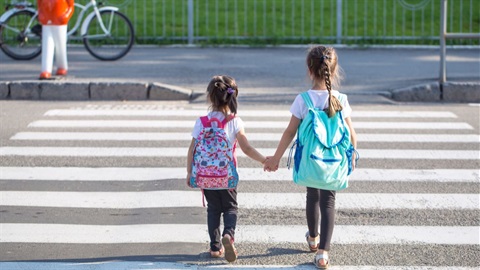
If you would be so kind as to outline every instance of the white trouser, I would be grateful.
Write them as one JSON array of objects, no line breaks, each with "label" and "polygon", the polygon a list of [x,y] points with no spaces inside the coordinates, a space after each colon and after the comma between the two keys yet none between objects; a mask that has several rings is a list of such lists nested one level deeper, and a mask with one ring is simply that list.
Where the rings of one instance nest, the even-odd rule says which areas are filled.
[{"label": "white trouser", "polygon": [[55,56],[57,68],[62,68],[68,71],[67,56],[67,50],[66,46],[67,42],[67,25],[42,25],[42,72],[47,72],[52,73],[53,65],[53,60]]}]

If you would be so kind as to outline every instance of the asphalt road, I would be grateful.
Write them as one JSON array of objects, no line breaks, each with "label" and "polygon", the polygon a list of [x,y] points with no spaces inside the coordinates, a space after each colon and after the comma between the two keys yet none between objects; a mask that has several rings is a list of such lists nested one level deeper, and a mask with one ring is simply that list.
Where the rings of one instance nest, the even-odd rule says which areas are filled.
[{"label": "asphalt road", "polygon": [[[158,82],[180,86],[202,94],[211,76],[217,74],[228,74],[236,78],[240,89],[240,110],[276,110],[287,111],[295,95],[309,87],[304,64],[306,47],[288,48],[202,48],[136,47],[124,59],[114,62],[101,62],[92,58],[82,47],[69,48],[70,75],[65,80],[84,81],[127,81]],[[420,113],[418,117],[394,119],[375,115],[353,119],[354,123],[398,122],[403,123],[414,122],[427,125],[445,122],[464,123],[473,128],[457,130],[446,128],[427,130],[420,128],[408,129],[394,128],[383,130],[357,129],[358,133],[385,133],[392,136],[404,133],[410,136],[423,135],[461,135],[476,136],[480,135],[479,106],[472,104],[429,104],[425,103],[405,104],[393,102],[377,94],[400,88],[437,81],[439,65],[438,49],[360,49],[338,48],[340,63],[346,74],[341,91],[347,93],[355,111],[391,112],[400,111],[399,115],[415,112],[446,112],[456,116],[447,119],[424,116]],[[93,149],[127,147],[149,149],[167,147],[187,147],[182,139],[168,141],[68,140],[13,140],[12,137],[21,132],[117,132],[120,137],[125,132],[151,132],[151,128],[105,128],[32,127],[28,125],[39,120],[122,120],[126,117],[112,116],[46,116],[45,112],[56,109],[78,110],[161,110],[177,112],[200,108],[206,111],[205,101],[201,97],[193,102],[103,102],[0,101],[0,144],[2,150],[74,147]],[[83,262],[119,260],[124,263],[134,261],[161,262],[175,262],[197,265],[222,265],[223,261],[213,261],[208,258],[205,243],[186,243],[73,244],[65,243],[15,243],[2,243],[0,261]],[[1,207],[0,222],[18,224],[91,224],[95,226],[145,224],[205,224],[205,210],[199,207],[171,208],[106,209],[77,207],[14,206]],[[479,267],[477,245],[461,244],[420,244],[416,243],[378,244],[357,244],[336,244],[332,253],[334,265],[413,266],[426,266]],[[478,226],[479,209],[395,209],[339,210],[336,223],[340,226],[372,226],[439,227],[458,226],[464,228]],[[77,156],[73,154],[61,156],[25,155],[1,155],[0,167],[63,168],[79,167],[84,168],[109,167],[120,168],[184,167],[184,157],[119,157]],[[117,182],[113,181],[19,180],[0,180],[1,190],[7,192],[113,192],[188,191],[179,179]],[[469,196],[479,194],[478,173],[476,182],[435,182],[422,181],[406,184],[401,181],[358,181],[344,194],[424,194],[436,196],[447,194]],[[272,243],[238,241],[242,257],[236,265],[310,265],[311,254],[303,251],[304,243]],[[360,168],[373,168],[377,170],[431,170],[474,170],[479,168],[479,159],[455,159],[442,156],[442,158],[362,158]],[[362,141],[360,136],[359,147],[372,152],[383,149],[433,151],[442,155],[458,151],[480,151],[478,142],[392,141]],[[447,79],[453,81],[480,81],[480,55],[478,49],[452,49],[447,52]],[[246,209],[241,213],[239,226],[267,225],[304,226],[304,215],[301,209],[272,209],[262,210]],[[39,73],[40,59],[23,62],[11,60],[0,54],[0,81],[19,81],[36,79]],[[245,182],[241,191],[245,193],[303,193],[302,189],[285,182],[275,182],[275,188],[267,181]],[[125,116],[130,120],[193,120],[195,116],[155,117],[147,116]],[[268,149],[276,147],[275,141],[254,141],[256,147]],[[191,128],[162,128],[154,131],[189,133]],[[245,158],[239,158],[241,167],[256,167],[254,163]],[[269,117],[246,117],[245,121],[272,121]],[[265,128],[254,132],[282,132]],[[439,235],[436,240],[442,240],[444,235]]]},{"label": "asphalt road", "polygon": [[[157,140],[99,140],[11,139],[23,132],[39,133],[44,132],[114,132],[118,137],[127,132],[173,132],[188,133],[191,128],[109,128],[35,127],[32,123],[42,120],[89,120],[123,120],[194,121],[195,115],[179,116],[185,110],[206,110],[205,104],[180,102],[74,102],[0,101],[0,136],[1,154],[4,150],[52,148],[56,151],[63,147],[103,149],[128,147],[137,148],[187,147],[189,142],[180,138],[167,141]],[[368,116],[360,116],[353,119],[353,123],[420,123],[420,127],[407,129],[398,128],[380,129],[357,128],[360,152],[390,149],[409,151],[413,150],[438,151],[440,158],[373,158],[366,155],[360,160],[359,169],[394,170],[414,170],[420,175],[428,174],[426,170],[474,170],[479,168],[478,159],[449,158],[447,153],[454,151],[480,151],[478,142],[456,141],[451,142],[433,141],[375,141],[361,140],[365,133],[391,135],[406,134],[413,137],[417,135],[459,135],[478,136],[480,128],[479,106],[463,104],[378,104],[353,103],[354,112],[374,112]],[[53,236],[53,243],[2,243],[1,261],[35,261],[39,266],[54,262],[69,262],[78,267],[93,263],[118,261],[120,265],[140,261],[152,263],[151,268],[141,269],[156,269],[154,263],[173,262],[191,265],[224,265],[224,260],[211,260],[207,255],[207,243],[166,243],[162,242],[117,244],[73,244],[68,242],[74,235]],[[124,207],[106,208],[89,206],[89,197],[85,197],[84,202],[76,207],[23,206],[19,205],[1,206],[0,222],[25,226],[35,226],[35,224],[92,225],[96,226],[149,224],[160,225],[176,224],[183,225],[205,225],[205,210],[198,200],[198,207],[142,207],[130,209]],[[404,267],[423,266],[478,267],[478,247],[470,244],[441,244],[448,235],[439,235],[434,239],[440,243],[425,243],[399,242],[395,244],[375,243],[356,244],[349,240],[344,243],[334,243],[331,254],[335,266],[393,266]],[[478,228],[478,209],[461,209],[442,207],[429,209],[415,204],[417,208],[350,208],[337,210],[337,234],[344,228],[391,226],[392,231],[398,227],[439,229],[444,227]],[[137,192],[146,196],[152,191],[181,192],[190,191],[179,178],[149,181],[132,180],[120,182],[113,179],[73,181],[57,172],[42,180],[38,174],[29,179],[0,179],[1,191],[5,192],[4,205],[10,200],[9,192],[18,192],[30,200],[42,192],[57,192],[61,194],[86,194],[105,192],[118,195],[120,202],[127,198],[123,192]],[[184,156],[145,157],[129,156],[125,157],[95,156],[95,149],[90,156],[76,156],[74,152],[57,156],[47,156],[27,153],[20,155],[1,155],[1,167],[60,168],[150,168],[167,167],[184,169]],[[377,181],[352,181],[351,187],[339,195],[339,201],[343,196],[368,194],[372,196],[384,194],[394,197],[400,194],[443,196],[474,196],[480,192],[477,173],[477,182],[449,181],[417,181],[405,182],[388,177]],[[247,239],[237,239],[241,256],[235,266],[260,265],[296,265],[302,267],[311,266],[312,255],[305,251],[305,244],[285,242],[251,242]],[[239,232],[246,227],[259,225],[264,228],[275,225],[291,227],[305,225],[304,210],[295,208],[265,209],[245,209],[239,215]],[[284,194],[303,193],[303,188],[297,187],[288,181],[246,181],[239,189],[240,193]],[[247,133],[278,132],[282,129],[248,128],[248,123],[258,121],[288,121],[288,118],[263,116],[243,117],[247,124]],[[288,105],[257,104],[242,104],[240,112],[268,110],[288,111]],[[59,109],[78,113],[99,111],[99,115],[80,116],[45,115],[50,111]],[[459,129],[442,128],[424,129],[421,125],[429,126],[433,123],[467,124],[471,128]],[[269,149],[276,147],[276,142],[265,139],[252,141],[255,147]],[[108,112],[136,111],[145,114],[138,116],[101,115],[102,111]],[[241,156],[239,163],[241,168],[255,168],[259,165]],[[172,117],[147,116],[149,112],[166,111],[180,114]],[[398,112],[399,117],[395,118],[381,117],[382,112]],[[448,117],[427,116],[432,112],[448,113]],[[405,114],[419,112],[418,117],[408,118]],[[469,240],[478,238],[478,234],[469,236]],[[178,232],[178,238],[183,240],[182,232]],[[69,199],[57,203],[68,204]],[[141,237],[145,234],[131,231]],[[2,233],[9,233],[5,226]],[[155,240],[155,232],[150,232]]]},{"label": "asphalt road", "polygon": [[[136,46],[125,58],[114,62],[102,62],[91,57],[83,47],[68,47],[69,75],[67,80],[82,81],[126,81],[157,82],[174,85],[193,90],[198,93],[203,93],[211,76],[218,74],[228,74],[237,79],[241,93],[256,95],[268,95],[291,98],[292,94],[307,89],[310,85],[304,64],[307,46],[291,47],[249,48],[149,47]],[[383,92],[415,85],[436,82],[439,77],[439,50],[433,48],[405,48],[363,49],[338,47],[337,51],[339,56],[339,63],[345,72],[341,90],[349,94],[369,94]],[[480,82],[480,49],[447,49],[447,80],[454,82]],[[0,81],[13,81],[36,80],[40,72],[41,58],[28,61],[15,61],[0,53]]]}]

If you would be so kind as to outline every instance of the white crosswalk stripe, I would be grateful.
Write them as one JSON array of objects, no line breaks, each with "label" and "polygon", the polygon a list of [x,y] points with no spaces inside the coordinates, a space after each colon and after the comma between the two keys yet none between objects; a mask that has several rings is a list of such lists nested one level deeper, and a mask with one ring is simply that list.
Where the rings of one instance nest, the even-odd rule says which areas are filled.
[{"label": "white crosswalk stripe", "polygon": [[[147,128],[151,129],[160,128],[192,128],[192,121],[176,120],[38,120],[29,124],[29,127],[58,128]],[[354,123],[354,129],[409,129],[432,130],[470,130],[474,128],[467,123],[457,122],[366,122],[358,121]],[[249,121],[245,126],[249,129],[285,129],[288,121]]]},{"label": "white crosswalk stripe", "polygon": [[[192,138],[188,132],[181,133],[167,132],[124,132],[120,133],[116,132],[20,132],[9,138],[12,140],[33,140],[72,141],[76,140],[81,141],[171,141],[191,140]],[[361,133],[357,135],[359,139],[364,142],[452,142],[475,143],[480,143],[480,136],[467,134],[463,135],[435,134],[430,135],[416,134],[365,134]],[[281,133],[248,133],[249,141],[271,141],[278,142],[281,137]]]},{"label": "white crosswalk stripe", "polygon": [[[51,192],[29,191],[2,191],[2,204],[9,206],[30,206],[76,208],[110,208],[115,209],[181,207],[202,207],[200,202],[202,198],[200,193],[195,191],[159,191],[137,192],[122,192],[120,198],[118,192]],[[406,194],[347,193],[338,195],[336,205],[340,210],[347,209],[470,209],[474,210],[478,208],[480,201],[478,194]],[[240,207],[247,209],[268,209],[281,208],[302,209],[305,204],[305,195],[300,193],[239,193],[238,198]]]},{"label": "white crosswalk stripe", "polygon": [[[0,180],[29,180],[36,181],[47,180],[70,181],[151,181],[171,179],[179,179],[185,176],[185,168],[168,168],[162,167],[158,168],[152,167],[147,168],[101,167],[97,168],[77,167],[3,167],[0,176]],[[416,182],[455,182],[459,183],[466,182],[480,182],[480,171],[476,169],[445,169],[423,170],[395,169],[372,169],[356,168],[355,173],[350,176],[350,181],[384,181],[387,179],[391,181]],[[265,174],[261,168],[239,168],[238,171],[241,176],[242,181],[292,181],[292,171],[281,167],[277,172]]]},{"label": "white crosswalk stripe", "polygon": [[[12,135],[9,144],[0,147],[0,206],[3,217],[0,226],[0,243],[7,245],[23,245],[36,244],[78,247],[94,245],[156,245],[176,243],[180,245],[199,244],[205,246],[209,239],[204,217],[201,222],[192,212],[202,210],[202,193],[185,186],[185,168],[159,161],[158,167],[128,162],[130,158],[160,158],[184,160],[188,148],[173,144],[179,142],[187,146],[195,118],[206,113],[206,109],[186,109],[172,110],[131,108],[107,109],[87,105],[83,108],[49,110],[39,119],[32,122],[23,130]],[[360,148],[361,161],[371,161],[375,166],[357,168],[350,180],[352,191],[338,193],[336,203],[340,223],[336,224],[332,242],[340,248],[352,253],[358,245],[392,247],[402,250],[427,247],[432,255],[444,247],[466,249],[467,257],[478,252],[480,241],[480,227],[474,216],[479,214],[480,197],[478,192],[480,176],[478,167],[421,167],[421,161],[437,161],[478,163],[480,136],[471,125],[449,111],[354,110],[353,116],[359,142],[371,144]],[[263,168],[239,167],[241,182],[248,187],[248,191],[238,191],[239,208],[256,217],[239,219],[236,237],[245,254],[250,243],[268,246],[291,245],[297,249],[305,246],[306,220],[288,216],[295,212],[304,212],[306,198],[304,192],[276,190],[276,185],[292,184],[292,171],[283,167],[274,173],[263,172]],[[288,110],[244,110],[240,115],[245,121],[248,137],[264,155],[272,155],[290,116]],[[120,262],[114,260],[95,263],[95,269],[115,270],[120,269],[312,269],[309,261],[291,265],[263,265],[244,263],[233,265],[208,264],[209,258],[199,256],[207,265],[128,260]],[[432,266],[402,265],[403,261],[391,266],[342,263],[340,257],[330,269],[475,269],[478,263],[436,265],[434,259],[428,261]],[[0,269],[91,269],[92,264],[72,262],[69,266],[58,262],[0,262]],[[154,223],[126,217],[133,211],[140,213],[158,212],[162,214]],[[82,159],[120,160],[118,166],[84,166]],[[402,223],[400,218],[415,214],[428,216],[429,220],[411,224]],[[397,168],[384,168],[381,163],[399,160],[407,164]],[[86,214],[71,220],[67,218],[56,221],[61,215],[74,216],[75,210]],[[64,158],[73,158],[78,166],[62,166]],[[36,166],[44,157],[54,162],[46,166]],[[21,217],[15,213],[34,211],[34,217]],[[41,214],[50,211],[57,213],[47,218],[37,219]],[[242,258],[242,252],[239,260],[255,262],[253,254]],[[189,232],[188,237],[178,238],[178,232]],[[108,214],[101,223],[98,212]],[[450,143],[469,145],[459,149]],[[267,257],[282,255],[273,253],[258,255]],[[247,158],[242,151],[237,151],[239,158]],[[380,148],[373,148],[374,143],[382,143]],[[122,190],[108,190],[122,185]],[[456,221],[447,219],[451,217],[462,217]],[[148,146],[136,144],[148,141]],[[272,218],[280,212],[280,219]],[[390,117],[400,121],[388,121]],[[442,187],[430,190],[435,185]],[[148,190],[138,188],[148,186]]]},{"label": "white crosswalk stripe", "polygon": [[[61,156],[84,157],[184,157],[189,148],[167,147],[75,147],[0,147],[0,156]],[[362,158],[383,159],[422,159],[471,160],[476,160],[480,158],[478,150],[418,150],[376,149],[359,149],[358,151],[362,153]],[[276,148],[257,148],[257,150],[266,155],[274,155]],[[240,151],[237,154],[238,157],[247,157],[244,153]],[[284,157],[288,156],[289,152],[285,151]]]},{"label": "white crosswalk stripe", "polygon": [[[204,243],[207,231],[206,226],[202,224],[152,224],[105,226],[91,225],[45,224],[3,224],[2,242],[47,243],[73,243],[77,244],[98,243],[156,243],[169,242]],[[342,244],[447,244],[476,245],[478,238],[471,238],[475,235],[478,236],[478,227],[472,226],[441,227],[433,226],[346,226],[338,225],[332,241]],[[245,225],[238,229],[237,238],[248,239],[252,242],[281,243],[286,242],[303,244],[305,240],[299,237],[305,230],[305,226],[300,225],[294,226],[277,226]],[[177,231],[191,231],[191,236],[183,240],[178,239]]]},{"label": "white crosswalk stripe", "polygon": [[[81,110],[70,109],[66,110],[50,110],[45,113],[45,116],[122,116],[126,117],[139,116],[183,116],[202,115],[206,113],[206,110],[140,110],[127,109],[111,110],[99,109],[95,110],[83,109]],[[351,114],[353,118],[363,117],[366,118],[458,118],[455,114],[445,111],[355,111]],[[261,115],[263,117],[274,117],[287,118],[291,116],[291,113],[286,110],[262,110]],[[259,117],[257,111],[249,110],[243,111],[238,115],[241,117]]]}]

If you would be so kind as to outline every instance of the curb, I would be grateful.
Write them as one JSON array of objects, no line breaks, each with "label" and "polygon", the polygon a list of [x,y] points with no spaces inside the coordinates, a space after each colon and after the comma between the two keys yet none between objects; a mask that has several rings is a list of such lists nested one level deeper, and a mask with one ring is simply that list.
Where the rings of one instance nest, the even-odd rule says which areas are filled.
[{"label": "curb", "polygon": [[31,80],[33,81],[22,81],[0,82],[0,100],[53,100],[70,101],[93,100],[160,100],[164,101],[183,100],[190,100],[194,97],[193,90],[186,89],[176,86],[154,82],[155,83],[127,82],[73,82],[51,81],[44,81],[40,82]]},{"label": "curb", "polygon": [[[96,82],[40,81],[33,80],[31,81],[22,81],[0,82],[0,100],[37,100],[80,101],[91,100],[98,101],[102,100],[109,101],[121,101],[125,100],[136,101],[146,100],[169,101],[192,101],[202,94],[195,93],[191,90],[176,86],[156,82],[152,83],[132,82]],[[380,95],[398,102],[435,102],[468,103],[480,103],[480,83],[474,82],[447,82],[442,85],[437,82],[433,83],[416,85],[409,87],[380,93]]]},{"label": "curb", "polygon": [[393,100],[401,102],[440,102],[463,103],[480,103],[480,83],[474,82],[447,82],[443,84],[436,82],[435,83],[416,85],[405,88],[393,90],[388,97]]}]

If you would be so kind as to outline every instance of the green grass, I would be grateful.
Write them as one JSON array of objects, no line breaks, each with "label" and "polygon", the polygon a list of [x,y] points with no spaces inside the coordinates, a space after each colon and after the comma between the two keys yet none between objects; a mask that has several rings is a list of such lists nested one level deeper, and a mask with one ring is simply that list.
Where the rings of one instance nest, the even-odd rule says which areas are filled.
[{"label": "green grass", "polygon": [[[251,45],[284,44],[336,43],[336,0],[194,0],[195,28],[196,44],[246,44]],[[440,0],[343,0],[342,44],[409,44],[434,45],[439,44],[440,18]],[[138,44],[164,44],[187,43],[187,0],[105,0],[106,4],[117,6],[133,21]],[[480,0],[448,0],[448,32],[480,33]],[[464,40],[448,40],[447,44],[478,45],[480,40],[466,39]],[[418,5],[428,1],[423,8],[414,11],[403,8],[402,2],[411,5]],[[88,0],[76,0],[77,3],[84,3]]]}]

